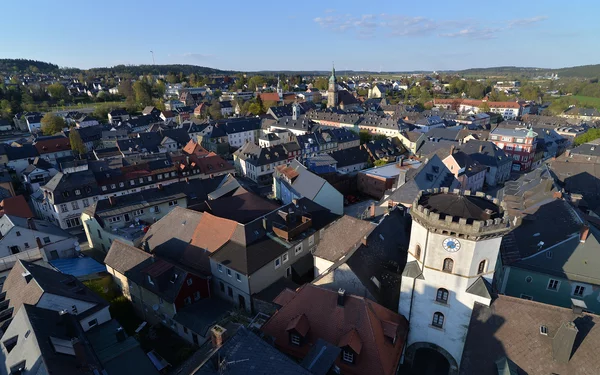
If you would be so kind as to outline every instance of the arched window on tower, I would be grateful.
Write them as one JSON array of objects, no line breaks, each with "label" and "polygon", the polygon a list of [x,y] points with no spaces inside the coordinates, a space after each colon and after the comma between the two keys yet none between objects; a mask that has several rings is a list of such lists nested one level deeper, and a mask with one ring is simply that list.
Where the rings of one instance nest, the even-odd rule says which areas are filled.
[{"label": "arched window on tower", "polygon": [[418,260],[420,260],[421,256],[421,249],[420,245],[416,245],[415,254],[415,258]]},{"label": "arched window on tower", "polygon": [[443,288],[439,288],[437,291],[436,300],[436,302],[447,304],[448,300],[448,294],[449,296],[448,290],[447,290]]},{"label": "arched window on tower", "polygon": [[453,269],[453,260],[450,258],[445,258],[443,264],[443,271],[446,272],[451,273]]},{"label": "arched window on tower", "polygon": [[482,260],[479,264],[477,274],[484,274],[482,273],[486,272],[487,265],[487,261],[486,260]]},{"label": "arched window on tower", "polygon": [[444,320],[444,315],[440,312],[435,312],[433,316],[432,325],[433,326],[439,328],[443,328]]}]

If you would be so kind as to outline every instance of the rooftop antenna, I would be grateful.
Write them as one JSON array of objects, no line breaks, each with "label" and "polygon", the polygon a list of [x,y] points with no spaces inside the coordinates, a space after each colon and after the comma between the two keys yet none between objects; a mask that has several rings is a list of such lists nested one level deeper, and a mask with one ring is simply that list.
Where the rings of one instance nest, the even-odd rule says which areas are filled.
[{"label": "rooftop antenna", "polygon": [[155,65],[155,62],[154,53],[151,49],[150,53],[152,54],[153,65]]}]

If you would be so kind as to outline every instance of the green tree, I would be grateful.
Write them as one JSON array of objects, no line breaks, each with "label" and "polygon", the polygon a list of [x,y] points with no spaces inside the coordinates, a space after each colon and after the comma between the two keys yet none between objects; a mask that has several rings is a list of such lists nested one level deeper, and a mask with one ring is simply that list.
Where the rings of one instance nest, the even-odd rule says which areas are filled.
[{"label": "green tree", "polygon": [[325,77],[319,77],[314,81],[313,86],[313,87],[323,91],[328,89],[328,79]]},{"label": "green tree", "polygon": [[212,119],[218,119],[222,118],[221,107],[220,103],[216,100],[211,104],[211,105],[208,110],[210,115]]},{"label": "green tree", "polygon": [[80,155],[86,153],[86,148],[83,142],[79,133],[80,132],[76,130],[72,130],[69,135],[69,139],[71,148],[72,151]]},{"label": "green tree", "polygon": [[574,143],[575,147],[585,143],[590,142],[599,138],[600,138],[600,129],[596,128],[591,128],[583,134],[575,138]]},{"label": "green tree", "polygon": [[481,102],[483,103],[479,106],[479,111],[482,112],[490,112],[490,107],[486,100],[485,102]]},{"label": "green tree", "polygon": [[52,135],[62,131],[66,127],[66,123],[64,119],[52,113],[46,113],[41,121],[41,129],[44,135]]},{"label": "green tree", "polygon": [[131,81],[127,80],[122,80],[118,87],[118,91],[120,95],[124,96],[126,99],[130,99],[135,100],[135,95]]},{"label": "green tree", "polygon": [[378,167],[379,166],[383,166],[387,164],[387,162],[385,160],[381,159],[374,161],[374,166]]},{"label": "green tree", "polygon": [[65,86],[59,83],[55,83],[48,86],[47,90],[51,97],[56,100],[64,100],[68,99],[69,96],[68,91]]},{"label": "green tree", "polygon": [[133,89],[135,96],[135,101],[142,106],[147,106],[152,104],[151,86],[144,80],[139,80],[134,83]]},{"label": "green tree", "polygon": [[0,101],[0,117],[6,118],[10,118],[12,114],[12,109],[11,104],[9,100],[4,99]]},{"label": "green tree", "polygon": [[360,144],[364,144],[369,142],[372,140],[372,136],[368,131],[364,130],[360,130],[359,132]]}]

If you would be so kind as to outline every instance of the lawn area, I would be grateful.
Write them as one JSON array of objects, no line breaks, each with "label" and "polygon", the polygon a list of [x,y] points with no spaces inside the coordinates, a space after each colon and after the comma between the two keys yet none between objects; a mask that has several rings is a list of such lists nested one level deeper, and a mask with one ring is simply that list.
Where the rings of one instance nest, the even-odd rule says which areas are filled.
[{"label": "lawn area", "polygon": [[596,108],[600,108],[600,98],[584,96],[575,95],[571,97],[577,100],[581,103],[585,105],[590,105]]}]

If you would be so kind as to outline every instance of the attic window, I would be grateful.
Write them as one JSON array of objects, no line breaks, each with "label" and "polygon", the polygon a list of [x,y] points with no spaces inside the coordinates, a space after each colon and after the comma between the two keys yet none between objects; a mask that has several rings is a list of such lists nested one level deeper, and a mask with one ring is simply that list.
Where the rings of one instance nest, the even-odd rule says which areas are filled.
[{"label": "attic window", "polygon": [[176,273],[174,273],[170,280],[170,282],[174,284],[176,281],[178,277],[178,274]]},{"label": "attic window", "polygon": [[6,349],[7,353],[10,353],[12,350],[16,345],[18,340],[18,336],[14,336],[4,341],[3,344]]},{"label": "attic window", "polygon": [[541,325],[540,328],[540,334],[543,335],[547,336],[548,334],[548,330],[547,326],[543,325]]},{"label": "attic window", "polygon": [[546,256],[548,259],[552,259],[553,255],[552,251],[546,251]]}]

